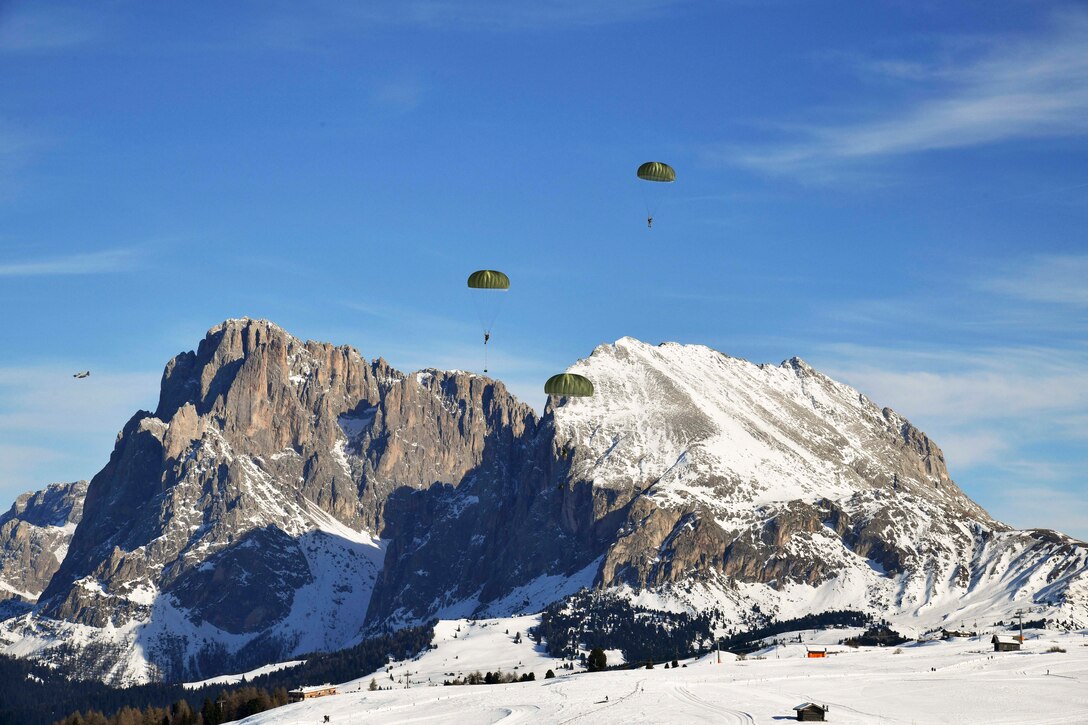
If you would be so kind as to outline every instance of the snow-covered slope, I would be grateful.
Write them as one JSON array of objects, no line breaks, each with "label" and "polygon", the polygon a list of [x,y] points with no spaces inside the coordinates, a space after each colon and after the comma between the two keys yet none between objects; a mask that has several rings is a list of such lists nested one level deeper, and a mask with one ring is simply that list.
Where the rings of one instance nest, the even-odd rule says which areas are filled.
[{"label": "snow-covered slope", "polygon": [[[941,451],[894,412],[881,409],[853,389],[820,374],[796,357],[779,366],[754,364],[702,346],[671,343],[654,346],[626,337],[611,345],[601,347],[571,370],[591,377],[597,388],[592,398],[572,398],[556,409],[555,420],[558,442],[579,448],[574,473],[602,487],[653,486],[652,495],[662,502],[702,502],[719,512],[724,524],[735,510],[743,514],[760,506],[799,499],[842,498],[893,484],[901,476],[901,488],[925,487],[925,498],[945,501],[981,520],[990,520],[986,513],[951,485]],[[915,457],[905,458],[902,449],[913,444]]]},{"label": "snow-covered slope", "polygon": [[[340,694],[275,709],[238,721],[247,725],[272,725],[320,721],[383,723],[417,722],[478,724],[503,722],[598,723],[654,722],[669,723],[757,723],[793,719],[793,707],[808,701],[827,706],[830,723],[1015,723],[1022,725],[1088,722],[1088,634],[1030,630],[1022,652],[993,653],[988,637],[906,644],[899,648],[850,648],[835,645],[840,631],[821,632],[810,642],[767,649],[742,661],[726,655],[718,665],[716,655],[682,661],[683,667],[572,674],[555,668],[556,679],[541,680],[543,661],[522,660],[537,675],[536,681],[504,685],[434,686],[439,674],[472,661],[480,671],[494,670],[497,661],[510,662],[506,650],[514,646],[478,632],[479,642],[435,637],[438,647],[412,662],[392,664],[393,681],[384,670],[370,677],[395,689],[369,692],[370,676],[339,686]],[[828,658],[807,659],[806,648],[819,641],[830,641]],[[490,626],[504,633],[508,622],[496,622]],[[439,628],[446,633],[454,623],[441,622]],[[405,672],[411,672],[411,687],[405,688]]]}]

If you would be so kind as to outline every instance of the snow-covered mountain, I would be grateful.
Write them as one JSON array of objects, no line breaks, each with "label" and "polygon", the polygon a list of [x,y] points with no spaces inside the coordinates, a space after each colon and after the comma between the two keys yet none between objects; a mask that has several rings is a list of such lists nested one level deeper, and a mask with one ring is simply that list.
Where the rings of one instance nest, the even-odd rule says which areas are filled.
[{"label": "snow-covered mountain", "polygon": [[977,616],[1001,616],[1021,606],[1035,606],[1048,617],[1085,626],[1088,622],[1088,546],[1049,530],[1016,531],[992,518],[950,480],[942,451],[926,436],[890,408],[881,408],[850,387],[834,381],[795,357],[779,365],[756,365],[701,346],[667,343],[655,347],[627,337],[599,349],[571,369],[594,380],[598,393],[594,397],[569,400],[554,413],[557,447],[572,451],[571,479],[589,481],[594,491],[639,492],[600,568],[604,585],[662,589],[686,602],[748,611],[756,601],[763,611],[785,619],[823,609],[863,608],[927,626]]},{"label": "snow-covered mountain", "polygon": [[230,320],[211,330],[196,351],[179,355],[166,366],[157,410],[137,413],[121,433],[108,465],[91,482],[70,550],[32,612],[0,624],[5,651],[59,661],[109,681],[193,680],[279,661],[313,650],[343,647],[372,631],[431,619],[532,613],[586,585],[610,586],[647,606],[716,609],[733,622],[759,616],[784,618],[839,608],[864,609],[919,627],[1032,607],[1039,616],[1083,626],[1088,622],[1088,546],[1051,531],[1015,531],[989,517],[950,480],[939,448],[901,417],[793,359],[779,366],[755,365],[700,346],[648,345],[629,338],[599,348],[572,368],[595,381],[594,398],[560,400],[540,417],[511,397],[500,382],[467,373],[430,370],[406,375],[348,348],[298,340],[270,322]]}]

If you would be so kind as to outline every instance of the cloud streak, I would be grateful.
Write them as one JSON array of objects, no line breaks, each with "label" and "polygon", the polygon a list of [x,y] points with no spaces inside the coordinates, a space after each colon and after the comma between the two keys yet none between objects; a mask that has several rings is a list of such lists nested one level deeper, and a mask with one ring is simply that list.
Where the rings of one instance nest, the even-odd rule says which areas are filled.
[{"label": "cloud streak", "polygon": [[927,91],[894,109],[867,119],[794,127],[794,137],[778,144],[711,154],[711,158],[725,159],[766,173],[817,177],[830,169],[867,160],[921,152],[978,146],[1014,139],[1082,136],[1088,132],[1088,13],[1070,12],[1056,19],[1049,32],[1032,37],[990,39],[981,55],[953,66],[874,61],[869,69],[899,84],[905,96],[915,92],[914,85],[922,82]]},{"label": "cloud streak", "polygon": [[159,373],[92,371],[91,378],[76,381],[71,374],[82,366],[71,363],[0,368],[0,499],[10,500],[26,490],[37,490],[48,483],[91,478],[108,459],[115,434],[137,410],[154,406],[160,379]]},{"label": "cloud streak", "polygon": [[1048,486],[1018,486],[1006,490],[999,495],[999,502],[994,508],[994,513],[1001,519],[1020,527],[1029,528],[1048,528],[1070,533],[1084,540],[1088,540],[1088,503],[1083,495]]},{"label": "cloud streak", "polygon": [[904,401],[917,414],[937,416],[952,421],[1011,418],[1043,412],[1067,411],[1071,414],[1088,407],[1088,377],[1082,373],[1088,361],[1088,354],[1065,349],[990,348],[973,351],[920,352],[889,347],[838,345],[830,348],[838,358],[833,373],[848,379],[862,380],[875,399]]},{"label": "cloud streak", "polygon": [[540,0],[530,3],[501,0],[379,0],[366,3],[321,3],[316,11],[311,4],[304,11],[288,5],[263,20],[255,29],[258,42],[283,49],[314,50],[322,48],[322,39],[340,33],[357,31],[362,28],[407,27],[429,30],[451,30],[501,33],[606,26],[661,17],[690,0]]},{"label": "cloud streak", "polygon": [[102,274],[129,271],[137,267],[137,255],[133,249],[114,249],[104,251],[43,259],[16,261],[0,261],[0,277],[22,277]]},{"label": "cloud streak", "polygon": [[96,37],[96,17],[76,5],[66,7],[26,5],[18,9],[5,11],[0,8],[0,52],[48,52],[83,45]]},{"label": "cloud streak", "polygon": [[1041,255],[1015,267],[1011,267],[980,281],[979,288],[999,294],[1027,301],[1049,303],[1081,308],[1088,308],[1088,254],[1082,255]]}]

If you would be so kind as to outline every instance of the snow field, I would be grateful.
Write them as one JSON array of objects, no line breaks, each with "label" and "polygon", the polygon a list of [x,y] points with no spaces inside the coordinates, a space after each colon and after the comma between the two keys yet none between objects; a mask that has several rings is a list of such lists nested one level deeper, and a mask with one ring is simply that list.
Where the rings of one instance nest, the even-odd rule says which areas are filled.
[{"label": "snow field", "polygon": [[[808,700],[829,706],[828,723],[972,723],[1032,725],[1088,722],[1088,631],[1068,634],[1030,630],[1024,652],[994,653],[987,637],[906,644],[900,647],[851,649],[836,644],[844,630],[804,634],[806,643],[768,648],[741,661],[723,653],[721,665],[713,655],[681,661],[688,666],[575,674],[556,669],[556,679],[541,680],[548,659],[527,642],[512,644],[513,633],[530,625],[535,616],[475,623],[442,622],[436,631],[435,648],[413,662],[393,663],[394,677],[410,669],[412,687],[376,692],[366,691],[370,676],[342,685],[340,694],[280,708],[241,720],[246,725],[284,725],[322,722],[327,714],[331,723],[455,723],[459,724],[532,722],[563,723],[773,723],[792,718],[792,707]],[[434,673],[453,662],[466,667],[457,671],[511,669],[515,656],[539,678],[533,683],[449,687],[433,686]],[[807,644],[828,642],[829,657],[811,660],[805,656]],[[389,678],[384,671],[374,674],[379,683]],[[1053,645],[1066,649],[1065,653],[1046,651]],[[536,652],[535,660],[520,655]]]}]

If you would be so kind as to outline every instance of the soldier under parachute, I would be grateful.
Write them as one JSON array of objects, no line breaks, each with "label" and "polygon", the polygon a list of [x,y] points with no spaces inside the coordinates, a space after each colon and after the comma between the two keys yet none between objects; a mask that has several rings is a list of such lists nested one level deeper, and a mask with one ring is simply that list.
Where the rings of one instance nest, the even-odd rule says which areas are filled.
[{"label": "soldier under parachute", "polygon": [[[644,181],[668,184],[674,182],[676,178],[675,170],[669,165],[663,162],[651,161],[639,165],[637,172],[637,177]],[[652,229],[654,208],[660,200],[658,192],[654,192],[652,204],[650,194],[644,190],[647,208],[647,220],[648,228]]]},{"label": "soldier under parachute", "polygon": [[505,292],[509,290],[510,282],[508,277],[505,273],[495,270],[479,270],[468,276],[467,285],[470,289],[483,291],[488,293],[483,295],[473,295],[473,301],[477,309],[484,335],[484,373],[488,373],[487,364],[487,347],[490,337],[490,330],[499,311],[503,297],[493,292]]}]

